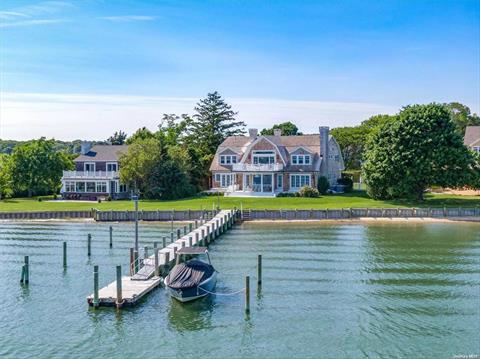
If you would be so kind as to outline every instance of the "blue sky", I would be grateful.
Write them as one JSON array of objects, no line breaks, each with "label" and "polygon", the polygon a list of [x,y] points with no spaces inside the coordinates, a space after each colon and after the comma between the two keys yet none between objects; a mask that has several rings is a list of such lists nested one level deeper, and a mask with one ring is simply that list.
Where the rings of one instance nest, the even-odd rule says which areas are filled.
[{"label": "blue sky", "polygon": [[120,127],[130,132],[141,126],[155,128],[163,112],[190,113],[196,101],[210,91],[217,90],[239,111],[239,117],[253,127],[261,128],[280,121],[293,120],[306,132],[316,131],[319,125],[339,126],[356,124],[375,113],[396,113],[401,106],[413,103],[460,101],[478,113],[480,108],[480,1],[474,1],[127,1],[86,0],[80,1],[45,1],[1,0],[0,5],[0,49],[1,79],[0,137],[22,139],[43,136],[68,139],[81,138],[103,139]]}]

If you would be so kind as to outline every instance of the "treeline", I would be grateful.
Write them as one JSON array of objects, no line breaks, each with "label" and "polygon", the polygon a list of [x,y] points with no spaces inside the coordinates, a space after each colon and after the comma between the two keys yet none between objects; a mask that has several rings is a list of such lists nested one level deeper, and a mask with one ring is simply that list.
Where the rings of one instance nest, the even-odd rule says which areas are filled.
[{"label": "treeline", "polygon": [[[107,144],[109,140],[105,141],[95,141],[83,140],[77,139],[79,140],[67,141],[53,140],[53,147],[55,151],[64,152],[70,154],[79,154],[81,151],[81,146],[82,142],[89,142],[93,144]],[[5,140],[0,139],[0,154],[12,154],[16,147],[24,144],[28,144],[31,140],[27,141]]]}]

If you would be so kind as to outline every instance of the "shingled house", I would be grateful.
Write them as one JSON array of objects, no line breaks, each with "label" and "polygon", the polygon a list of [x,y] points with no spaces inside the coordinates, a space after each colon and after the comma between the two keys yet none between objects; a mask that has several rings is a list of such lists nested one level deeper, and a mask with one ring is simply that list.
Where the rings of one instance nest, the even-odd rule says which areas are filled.
[{"label": "shingled house", "polygon": [[480,153],[480,126],[467,126],[466,129],[464,139],[464,144],[473,151]]},{"label": "shingled house", "polygon": [[120,199],[128,197],[128,190],[127,186],[120,183],[119,172],[119,157],[127,151],[128,146],[124,145],[96,145],[92,147],[90,143],[83,143],[81,154],[74,160],[75,164],[75,171],[63,171],[61,195],[64,199],[73,199],[96,200],[100,198],[105,198]]},{"label": "shingled house", "polygon": [[281,130],[275,130],[273,137],[259,135],[256,129],[249,129],[249,136],[236,136],[228,137],[218,148],[210,168],[212,176],[211,185],[212,190],[222,191],[231,196],[274,196],[281,192],[295,192],[304,186],[316,187],[319,176],[325,176],[331,185],[335,185],[337,180],[341,175],[344,165],[340,147],[334,138],[330,136],[328,127],[320,127],[319,134],[315,134],[292,136],[282,136]]}]

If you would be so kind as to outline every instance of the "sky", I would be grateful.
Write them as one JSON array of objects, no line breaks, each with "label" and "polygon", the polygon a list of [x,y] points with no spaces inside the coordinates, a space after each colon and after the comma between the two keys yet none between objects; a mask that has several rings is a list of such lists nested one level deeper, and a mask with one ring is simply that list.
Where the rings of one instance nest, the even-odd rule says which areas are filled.
[{"label": "sky", "polygon": [[80,139],[103,140],[119,129],[131,134],[140,126],[155,129],[164,113],[191,114],[196,103],[209,92],[218,91],[249,126],[261,129],[280,122],[293,121],[304,132],[316,133],[321,125],[333,127],[356,125],[370,116],[381,113],[397,113],[405,104],[458,101],[470,107],[473,112],[480,113],[480,0],[425,1],[421,0],[361,1],[244,1],[236,0],[162,1],[118,0],[44,1],[0,0],[0,138],[24,140],[43,136],[66,140]]}]

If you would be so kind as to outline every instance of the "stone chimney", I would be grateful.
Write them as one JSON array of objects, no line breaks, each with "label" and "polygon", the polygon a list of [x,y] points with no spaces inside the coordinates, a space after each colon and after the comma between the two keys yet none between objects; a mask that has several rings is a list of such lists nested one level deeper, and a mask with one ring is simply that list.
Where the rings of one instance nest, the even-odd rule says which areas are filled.
[{"label": "stone chimney", "polygon": [[89,152],[92,147],[92,143],[86,141],[81,143],[81,154],[85,155],[86,154]]},{"label": "stone chimney", "polygon": [[329,155],[328,151],[329,147],[328,145],[329,139],[329,127],[324,126],[319,127],[320,143],[320,155],[322,159],[322,162],[320,171],[321,175],[327,177],[328,179],[328,169]]},{"label": "stone chimney", "polygon": [[249,132],[249,137],[254,138],[256,138],[258,134],[258,129],[252,128],[248,130]]},{"label": "stone chimney", "polygon": [[282,130],[280,129],[274,129],[274,136],[279,137],[282,135]]}]

